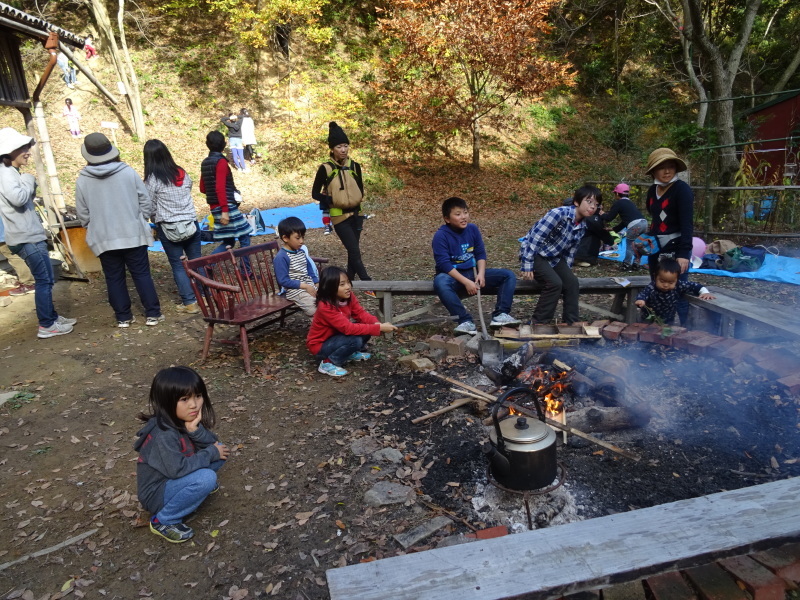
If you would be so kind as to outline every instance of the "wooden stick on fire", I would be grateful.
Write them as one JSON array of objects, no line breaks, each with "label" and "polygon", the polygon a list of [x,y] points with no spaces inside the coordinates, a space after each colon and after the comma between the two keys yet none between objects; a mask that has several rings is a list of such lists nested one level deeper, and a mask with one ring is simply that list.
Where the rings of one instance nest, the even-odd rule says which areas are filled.
[{"label": "wooden stick on fire", "polygon": [[454,401],[449,405],[440,409],[431,412],[419,417],[412,419],[412,424],[417,424],[443,414],[470,403],[475,402],[474,397],[468,397],[464,398],[461,398]]},{"label": "wooden stick on fire", "polygon": [[[548,418],[546,420],[548,424],[557,429],[575,435],[637,462],[642,458],[638,455],[601,440],[589,434],[558,422]],[[482,397],[491,402],[496,402],[497,398],[483,391],[456,380],[431,371],[430,374],[447,382],[467,390]],[[535,412],[516,405],[511,402],[510,406],[521,413],[531,417],[538,418]]]}]

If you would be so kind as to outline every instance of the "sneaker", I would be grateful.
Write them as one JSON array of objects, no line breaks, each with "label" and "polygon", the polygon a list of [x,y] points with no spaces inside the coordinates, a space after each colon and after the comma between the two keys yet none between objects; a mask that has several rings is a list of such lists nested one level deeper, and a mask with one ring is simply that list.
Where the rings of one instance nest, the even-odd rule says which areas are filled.
[{"label": "sneaker", "polygon": [[324,235],[330,235],[333,231],[333,229],[331,225],[330,224],[326,224],[324,227]]},{"label": "sneaker", "polygon": [[129,320],[118,321],[118,323],[117,327],[120,328],[129,328],[132,323],[136,322],[136,321],[135,317],[133,317]]},{"label": "sneaker", "polygon": [[77,319],[72,318],[68,318],[60,315],[57,319],[56,322],[61,324],[64,325],[68,325],[73,326],[77,323]]},{"label": "sneaker", "polygon": [[371,297],[372,298],[377,298],[377,296],[375,292],[371,290],[364,290],[363,293],[367,296]]},{"label": "sneaker", "polygon": [[497,327],[515,325],[522,323],[517,319],[506,313],[500,313],[492,317],[490,324],[489,323],[490,327]]},{"label": "sneaker", "polygon": [[182,543],[187,541],[194,536],[194,532],[192,528],[182,523],[166,525],[154,522],[152,519],[150,522],[150,531],[155,534],[160,536],[172,543]]},{"label": "sneaker", "polygon": [[344,369],[330,362],[322,361],[319,366],[318,369],[319,372],[333,377],[340,377],[345,376],[348,372]]},{"label": "sneaker", "polygon": [[163,321],[166,319],[165,318],[162,313],[162,315],[158,315],[157,317],[147,317],[145,324],[147,326],[154,326],[158,325],[158,323]]},{"label": "sneaker", "polygon": [[73,328],[71,324],[63,324],[56,321],[49,327],[45,327],[39,326],[38,333],[38,338],[43,339],[50,338],[55,336],[67,334],[72,332]]},{"label": "sneaker", "polygon": [[20,296],[36,292],[35,291],[35,285],[30,285],[22,284],[15,288],[9,291],[9,296]]},{"label": "sneaker", "polygon": [[201,312],[197,302],[185,305],[177,305],[176,309],[178,312],[190,314],[197,314]]},{"label": "sneaker", "polygon": [[365,361],[371,359],[371,353],[362,352],[358,351],[360,352],[355,352],[348,357],[348,361]]},{"label": "sneaker", "polygon": [[592,266],[591,263],[583,261],[579,261],[581,262],[577,262],[574,264],[578,267],[588,267]]},{"label": "sneaker", "polygon": [[473,321],[467,321],[466,322],[460,323],[454,330],[455,333],[461,333],[473,335],[477,335],[477,329]]}]

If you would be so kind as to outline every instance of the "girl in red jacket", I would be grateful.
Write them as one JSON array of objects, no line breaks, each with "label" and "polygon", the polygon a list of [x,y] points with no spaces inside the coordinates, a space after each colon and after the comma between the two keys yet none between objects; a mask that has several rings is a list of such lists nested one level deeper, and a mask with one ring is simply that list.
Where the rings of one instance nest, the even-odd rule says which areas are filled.
[{"label": "girl in red jacket", "polygon": [[320,373],[336,377],[344,376],[348,372],[340,366],[349,361],[369,360],[371,354],[361,351],[370,337],[381,333],[395,331],[396,327],[389,322],[381,323],[362,308],[352,291],[351,283],[345,271],[338,267],[331,266],[322,271],[317,292],[317,310],[313,317],[306,341],[309,351],[322,361],[318,369]]}]

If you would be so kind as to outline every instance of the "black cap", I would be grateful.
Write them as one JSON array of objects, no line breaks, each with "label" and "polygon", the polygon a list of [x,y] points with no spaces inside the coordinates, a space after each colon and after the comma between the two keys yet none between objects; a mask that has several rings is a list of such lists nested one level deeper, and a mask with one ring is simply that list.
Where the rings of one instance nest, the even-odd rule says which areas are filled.
[{"label": "black cap", "polygon": [[328,144],[331,149],[340,144],[349,144],[349,139],[344,131],[337,123],[332,121],[329,125]]}]

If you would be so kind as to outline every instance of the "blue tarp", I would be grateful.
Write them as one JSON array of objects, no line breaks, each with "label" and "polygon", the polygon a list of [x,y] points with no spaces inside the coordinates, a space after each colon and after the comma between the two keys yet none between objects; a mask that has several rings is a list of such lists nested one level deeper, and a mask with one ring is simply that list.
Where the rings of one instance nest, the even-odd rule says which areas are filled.
[{"label": "blue tarp", "polygon": [[[754,279],[800,285],[800,259],[773,255],[767,253],[764,263],[757,271],[740,273],[735,273],[723,270],[711,269],[698,269],[690,268],[690,273],[696,273],[727,277]],[[622,262],[625,254],[625,238],[620,243],[617,251],[601,253],[600,257],[609,260]],[[641,262],[646,263],[646,256]]]},{"label": "blue tarp", "polygon": [[[307,229],[319,228],[323,228],[322,217],[322,213],[317,203],[313,202],[308,204],[292,207],[281,207],[273,209],[264,209],[260,210],[263,221],[268,228],[258,230],[255,235],[277,234],[276,228],[278,223],[285,218],[292,216],[300,218],[305,224]],[[157,240],[149,250],[154,252],[163,252],[162,244]],[[200,224],[201,230],[207,230],[209,224],[207,216]],[[202,244],[211,244],[215,242],[202,242]]]}]

